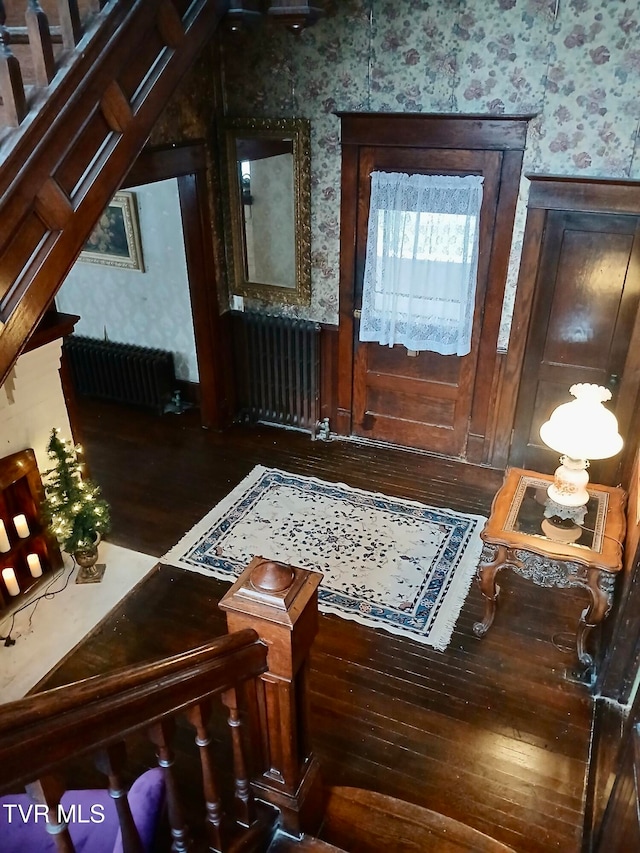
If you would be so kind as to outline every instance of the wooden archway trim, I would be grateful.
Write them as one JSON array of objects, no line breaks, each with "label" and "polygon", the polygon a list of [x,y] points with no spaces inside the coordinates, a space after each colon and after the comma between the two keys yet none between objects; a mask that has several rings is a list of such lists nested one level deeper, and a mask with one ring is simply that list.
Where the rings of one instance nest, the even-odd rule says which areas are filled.
[{"label": "wooden archway trim", "polygon": [[228,374],[222,368],[226,354],[230,352],[229,335],[219,313],[213,245],[213,229],[208,197],[207,178],[207,149],[204,140],[181,145],[147,149],[143,151],[126,177],[123,187],[131,187],[173,178],[177,179],[183,226],[186,260],[200,383],[200,403],[202,426],[209,428],[221,428],[229,423],[232,411],[232,388]]}]

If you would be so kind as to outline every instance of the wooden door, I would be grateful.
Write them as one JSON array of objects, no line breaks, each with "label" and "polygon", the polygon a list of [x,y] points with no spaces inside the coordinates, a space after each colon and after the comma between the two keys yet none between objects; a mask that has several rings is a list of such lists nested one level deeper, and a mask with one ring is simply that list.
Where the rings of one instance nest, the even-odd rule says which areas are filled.
[{"label": "wooden door", "polygon": [[[637,216],[555,210],[548,214],[542,245],[515,419],[510,464],[550,472],[558,465],[558,455],[543,444],[539,436],[539,428],[557,405],[570,400],[569,387],[575,383],[593,383],[610,387],[614,396],[608,406],[618,414],[623,438],[629,426],[638,390],[637,370],[630,367],[629,352],[633,353],[638,333],[636,321],[640,295],[640,241],[638,237],[640,220]],[[615,474],[620,459],[612,459],[593,464],[592,481],[608,482]]]},{"label": "wooden door", "polygon": [[[463,456],[465,452],[474,391],[488,274],[492,247],[503,153],[499,151],[370,147],[362,146],[360,153],[358,176],[358,215],[356,239],[357,266],[354,293],[355,306],[352,430],[355,435],[454,456]],[[426,351],[412,357],[402,345],[391,347],[359,342],[359,310],[361,306],[370,194],[371,172],[376,171],[460,175],[477,174],[484,175],[483,198],[480,221],[478,277],[471,350],[467,356],[446,356]]]}]

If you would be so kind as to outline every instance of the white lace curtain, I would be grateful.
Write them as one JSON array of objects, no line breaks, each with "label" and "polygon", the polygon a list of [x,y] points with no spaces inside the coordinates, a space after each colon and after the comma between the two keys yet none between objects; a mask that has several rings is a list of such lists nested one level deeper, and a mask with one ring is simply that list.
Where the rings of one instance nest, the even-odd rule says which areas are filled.
[{"label": "white lace curtain", "polygon": [[483,178],[479,176],[444,176],[375,172],[371,174],[372,183],[359,340],[390,345],[401,344],[414,351],[429,350],[445,355],[466,355],[470,350],[478,261],[478,240]]}]

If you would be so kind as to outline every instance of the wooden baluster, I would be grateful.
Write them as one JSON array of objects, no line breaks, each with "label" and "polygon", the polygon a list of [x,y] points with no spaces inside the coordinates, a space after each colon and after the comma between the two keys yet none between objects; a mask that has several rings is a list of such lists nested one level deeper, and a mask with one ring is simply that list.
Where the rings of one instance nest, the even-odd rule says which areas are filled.
[{"label": "wooden baluster", "polygon": [[18,127],[27,114],[26,96],[20,66],[18,60],[12,53],[10,48],[11,36],[5,25],[6,21],[6,14],[4,3],[0,0],[0,92],[3,102],[4,125],[11,127]]},{"label": "wooden baluster", "polygon": [[47,17],[40,4],[39,0],[28,0],[27,9],[25,14],[29,40],[34,66],[36,81],[39,86],[47,86],[53,78],[55,71],[55,63],[50,29]]},{"label": "wooden baluster", "polygon": [[173,839],[171,849],[175,853],[187,853],[191,847],[177,786],[175,775],[173,771],[174,757],[169,742],[175,728],[174,722],[165,720],[152,726],[149,731],[149,737],[156,747],[157,751],[158,765],[162,768],[164,775],[167,800],[167,807],[169,822]]},{"label": "wooden baluster", "polygon": [[124,853],[143,853],[144,849],[130,809],[126,788],[122,781],[121,775],[126,763],[126,751],[124,742],[119,742],[99,752],[95,760],[96,767],[108,777],[109,793],[115,804],[121,831],[123,849]]},{"label": "wooden baluster", "polygon": [[236,815],[236,820],[238,824],[249,827],[254,821],[254,801],[249,782],[242,733],[242,723],[238,706],[237,691],[233,688],[222,693],[222,701],[228,709],[229,713],[227,722],[231,729],[234,767]]},{"label": "wooden baluster", "polygon": [[225,849],[222,837],[222,811],[218,784],[210,745],[211,741],[207,730],[206,721],[210,709],[203,704],[199,704],[186,711],[186,716],[191,725],[196,729],[196,745],[198,746],[201,762],[203,785],[207,815],[207,831],[209,850],[215,853],[221,853]]},{"label": "wooden baluster", "polygon": [[82,36],[82,27],[78,7],[77,0],[57,0],[58,11],[64,49],[73,49]]},{"label": "wooden baluster", "polygon": [[46,828],[47,834],[52,837],[58,853],[75,853],[75,849],[69,833],[67,823],[59,820],[59,808],[61,797],[65,790],[59,779],[55,777],[44,777],[37,781],[26,785],[26,792],[37,806],[46,806],[48,813],[48,820]]}]

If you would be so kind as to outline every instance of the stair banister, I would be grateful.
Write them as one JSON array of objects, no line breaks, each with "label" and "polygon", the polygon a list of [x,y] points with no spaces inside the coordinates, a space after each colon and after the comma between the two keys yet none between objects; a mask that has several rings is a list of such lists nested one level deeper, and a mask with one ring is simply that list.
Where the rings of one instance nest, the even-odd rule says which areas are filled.
[{"label": "stair banister", "polygon": [[[98,769],[108,778],[109,791],[116,802],[126,853],[139,853],[139,841],[124,789],[125,739],[145,732],[155,746],[163,776],[174,850],[191,850],[191,842],[174,772],[172,738],[175,715],[183,715],[193,729],[200,762],[209,851],[232,851],[234,829],[223,813],[207,725],[214,697],[220,697],[229,714],[235,790],[235,824],[246,832],[243,850],[265,850],[277,809],[281,828],[291,836],[316,831],[322,819],[323,795],[318,763],[311,750],[305,707],[309,651],[317,629],[317,590],[322,575],[256,557],[219,604],[226,612],[230,633],[204,646],[159,661],[135,665],[53,689],[0,706],[0,794],[25,787],[34,801],[47,807],[54,823],[64,786],[55,774],[70,756],[94,755]],[[56,836],[59,851],[72,852],[73,846],[66,825],[60,824]]]},{"label": "stair banister", "polygon": [[[6,131],[0,146],[0,384],[6,376],[64,280],[100,216],[127,173],[176,86],[215,31],[217,24],[228,8],[230,0],[191,0],[190,4],[169,0],[112,0],[99,13],[53,83],[30,98],[28,117],[13,131]],[[19,70],[0,29],[0,83],[15,93],[15,117],[24,113],[17,77]],[[79,33],[74,13],[61,23],[63,42],[75,42]]]},{"label": "stair banister", "polygon": [[0,706],[0,790],[11,790],[53,772],[69,756],[91,752],[123,738],[126,734],[177,712],[258,675],[266,670],[266,648],[251,629],[217,639],[203,647],[152,663],[141,664],[60,687]]}]

